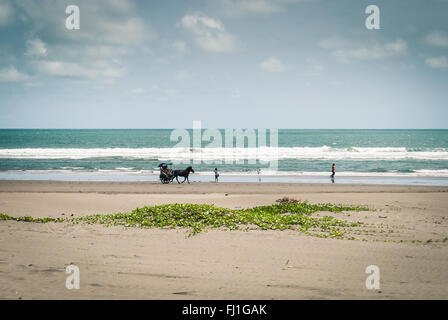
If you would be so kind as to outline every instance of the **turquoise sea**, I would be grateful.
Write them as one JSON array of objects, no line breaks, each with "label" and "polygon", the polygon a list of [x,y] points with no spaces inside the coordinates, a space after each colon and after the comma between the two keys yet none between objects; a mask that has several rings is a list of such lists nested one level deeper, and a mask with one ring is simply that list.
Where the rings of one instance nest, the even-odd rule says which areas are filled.
[{"label": "turquoise sea", "polygon": [[[170,139],[173,129],[123,130],[87,130],[1,129],[0,134],[0,179],[107,180],[157,180],[157,165],[161,162],[174,162],[174,168],[184,168],[190,164],[196,171],[192,180],[208,181],[217,166],[224,181],[267,181],[328,182],[332,163],[336,164],[336,183],[391,183],[448,185],[448,130],[314,130],[278,129],[278,149],[246,145],[231,149],[225,142],[224,130],[220,130],[223,136],[222,145],[210,147],[204,140],[200,148],[191,141],[188,148]],[[277,160],[278,167],[273,168],[269,161]],[[229,154],[235,157],[235,161],[226,161]],[[261,174],[257,175],[257,169],[261,169]]]}]

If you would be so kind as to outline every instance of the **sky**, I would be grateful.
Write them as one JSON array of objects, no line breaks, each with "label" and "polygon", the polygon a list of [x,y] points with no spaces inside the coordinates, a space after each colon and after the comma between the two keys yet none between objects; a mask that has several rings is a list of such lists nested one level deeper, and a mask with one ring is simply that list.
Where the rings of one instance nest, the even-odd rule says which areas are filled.
[{"label": "sky", "polygon": [[[135,1],[131,0],[0,0],[0,128],[191,128],[193,120],[200,120],[205,128],[296,128],[300,129],[397,128],[448,128],[448,0],[368,0],[178,0]],[[80,29],[66,29],[66,7],[74,4],[79,7]],[[380,29],[367,29],[365,22],[369,15],[365,12],[368,4],[379,7]]]}]

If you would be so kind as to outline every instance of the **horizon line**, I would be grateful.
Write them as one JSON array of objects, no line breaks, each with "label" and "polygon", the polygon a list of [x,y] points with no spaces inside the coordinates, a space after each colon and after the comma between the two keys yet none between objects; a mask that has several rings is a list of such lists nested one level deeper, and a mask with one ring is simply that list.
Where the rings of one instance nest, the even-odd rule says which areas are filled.
[{"label": "horizon line", "polygon": [[[260,128],[252,127],[223,127],[219,128],[215,127],[201,127],[201,130],[206,129],[266,129],[289,130],[448,130],[448,128],[276,128],[258,127]],[[173,130],[180,129],[193,130],[192,127],[163,128],[106,128],[32,128],[34,127],[26,128],[17,127],[13,128],[0,128],[0,130]]]}]

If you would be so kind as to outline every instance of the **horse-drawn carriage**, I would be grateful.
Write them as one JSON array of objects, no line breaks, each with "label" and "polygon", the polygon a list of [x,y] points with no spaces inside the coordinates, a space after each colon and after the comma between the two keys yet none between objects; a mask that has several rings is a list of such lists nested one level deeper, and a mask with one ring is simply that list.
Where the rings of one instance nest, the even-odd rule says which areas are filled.
[{"label": "horse-drawn carriage", "polygon": [[171,163],[162,163],[158,166],[160,169],[160,174],[159,176],[160,180],[163,184],[167,184],[171,182],[176,178],[176,181],[179,183],[178,177],[184,177],[184,181],[182,181],[182,183],[186,181],[190,184],[188,177],[191,171],[193,173],[195,172],[191,166],[188,167],[184,170],[173,170],[168,167],[173,164]]},{"label": "horse-drawn carriage", "polygon": [[172,165],[172,163],[162,163],[158,166],[160,169],[160,174],[159,176],[160,180],[163,184],[167,184],[173,181],[174,176],[173,172],[168,166]]}]

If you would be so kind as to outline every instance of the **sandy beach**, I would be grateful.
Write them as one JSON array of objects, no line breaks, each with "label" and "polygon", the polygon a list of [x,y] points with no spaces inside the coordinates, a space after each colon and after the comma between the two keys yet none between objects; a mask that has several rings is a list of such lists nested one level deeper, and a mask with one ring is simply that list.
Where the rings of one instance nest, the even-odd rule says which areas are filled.
[{"label": "sandy beach", "polygon": [[[0,220],[0,299],[281,299],[448,299],[448,293],[448,188],[410,186],[248,183],[203,183],[165,185],[147,182],[74,182],[42,181],[0,181],[0,213],[16,216],[49,217],[79,217],[91,214],[126,212],[141,206],[171,203],[202,203],[231,208],[245,208],[261,205],[274,204],[276,200],[285,196],[314,203],[329,203],[366,206],[376,211],[346,212],[333,214],[336,218],[363,222],[363,227],[355,229],[343,239],[324,239],[310,236],[294,231],[253,230],[247,231],[230,231],[212,230],[190,237],[185,229],[144,229],[61,223],[32,223]],[[65,285],[66,278],[65,267],[71,264],[77,265],[80,270],[80,290],[68,290]],[[380,268],[380,290],[367,290],[365,284],[367,276],[365,270],[371,264]],[[329,213],[319,212],[313,214],[323,216]]]}]

